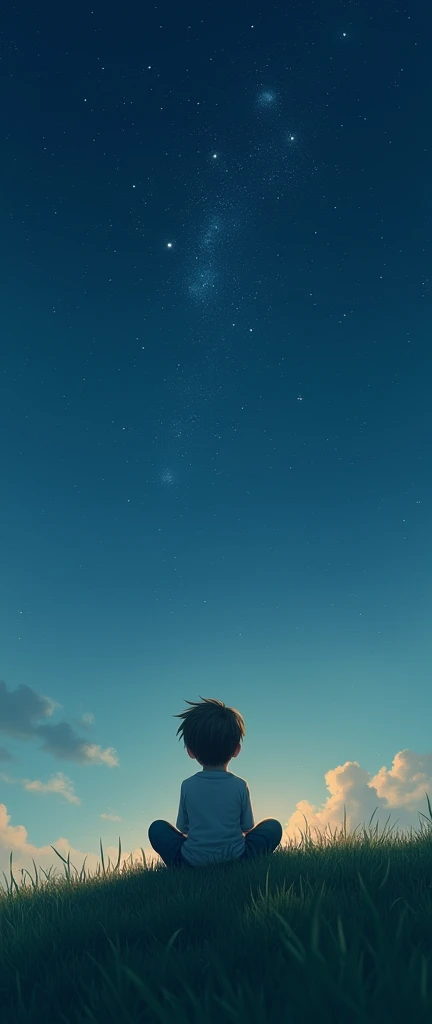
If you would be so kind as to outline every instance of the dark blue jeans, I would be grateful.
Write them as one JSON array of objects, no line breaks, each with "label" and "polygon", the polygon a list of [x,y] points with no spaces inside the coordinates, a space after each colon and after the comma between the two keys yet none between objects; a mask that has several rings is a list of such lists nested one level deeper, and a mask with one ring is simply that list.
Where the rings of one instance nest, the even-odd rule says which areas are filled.
[{"label": "dark blue jeans", "polygon": [[[148,838],[153,849],[157,852],[168,867],[192,867],[185,860],[181,853],[181,848],[186,838],[184,834],[168,822],[164,820],[155,820],[148,829]],[[272,853],[280,843],[283,831],[281,824],[275,819],[267,818],[258,823],[252,830],[245,835],[245,849],[239,860],[243,861],[255,858],[264,854]]]}]

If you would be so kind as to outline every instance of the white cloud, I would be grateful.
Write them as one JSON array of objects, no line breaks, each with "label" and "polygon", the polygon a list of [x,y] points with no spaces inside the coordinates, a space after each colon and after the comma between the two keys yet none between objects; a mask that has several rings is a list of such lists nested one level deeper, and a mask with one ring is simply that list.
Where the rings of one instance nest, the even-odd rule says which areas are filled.
[{"label": "white cloud", "polygon": [[60,771],[50,777],[45,784],[39,779],[32,780],[24,778],[13,778],[1,772],[0,777],[3,781],[13,784],[18,784],[22,785],[24,789],[30,792],[45,793],[52,793],[57,794],[64,798],[68,803],[81,804],[81,801],[74,791],[74,782]]},{"label": "white cloud", "polygon": [[91,724],[94,722],[95,718],[94,714],[90,712],[83,713],[82,720],[85,724]]},{"label": "white cloud", "polygon": [[344,809],[345,804],[347,831],[353,832],[357,825],[368,827],[371,816],[376,809],[371,828],[379,823],[380,832],[391,814],[387,829],[401,832],[411,828],[420,830],[421,822],[426,823],[420,814],[428,816],[426,792],[432,803],[432,753],[422,755],[404,748],[395,755],[391,769],[383,767],[373,776],[359,765],[358,761],[348,761],[328,771],[325,775],[329,795],[320,809],[305,799],[298,802],[284,829],[284,838],[301,840],[300,831],[305,832],[304,814],[311,830],[311,839],[315,838],[317,828],[324,833],[329,825],[332,833],[343,825]]},{"label": "white cloud", "polygon": [[119,763],[117,754],[114,748],[110,747],[103,750],[100,745],[82,743],[82,751],[85,756],[85,760],[89,763],[99,763],[108,765],[110,767],[118,766]]},{"label": "white cloud", "polygon": [[122,820],[120,816],[114,814],[106,813],[101,813],[99,818],[112,821],[120,821]]},{"label": "white cloud", "polygon": [[387,800],[389,807],[403,807],[411,811],[424,804],[426,790],[432,802],[432,753],[419,755],[412,751],[405,749],[397,753],[393,761],[393,767],[389,771],[383,766],[373,779],[372,784],[380,798]]},{"label": "white cloud", "polygon": [[[21,884],[21,868],[28,870],[34,879],[34,860],[38,869],[42,868],[47,872],[52,868],[51,877],[54,873],[57,877],[64,874],[64,866],[51,847],[53,845],[66,860],[70,852],[70,863],[80,872],[87,853],[85,868],[86,874],[94,875],[100,862],[100,855],[74,848],[66,837],[58,837],[49,844],[39,847],[29,842],[26,828],[22,825],[10,825],[10,816],[5,805],[0,802],[0,865],[1,885],[6,888],[2,873],[3,871],[10,885],[10,853],[13,853],[12,868],[17,884]],[[122,851],[120,866],[130,860],[131,854],[133,863],[143,864],[141,850],[138,848],[132,851]],[[104,859],[107,867],[109,857],[113,866],[117,863],[118,853],[118,846],[104,847]],[[153,851],[143,848],[148,862],[157,859]],[[40,871],[40,879],[44,881],[44,877]]]}]

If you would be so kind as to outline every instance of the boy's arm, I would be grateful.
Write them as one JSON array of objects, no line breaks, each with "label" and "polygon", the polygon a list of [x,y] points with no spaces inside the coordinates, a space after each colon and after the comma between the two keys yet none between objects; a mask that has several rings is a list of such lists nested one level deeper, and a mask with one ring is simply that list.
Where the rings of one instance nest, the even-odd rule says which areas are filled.
[{"label": "boy's arm", "polygon": [[188,817],[185,804],[183,784],[182,782],[180,797],[179,806],[176,824],[176,828],[184,834],[187,834],[189,830],[189,826]]},{"label": "boy's arm", "polygon": [[241,817],[240,821],[241,831],[245,833],[251,830],[254,826],[254,817],[252,808],[249,788],[247,782],[245,782],[245,787],[242,794],[241,807]]}]

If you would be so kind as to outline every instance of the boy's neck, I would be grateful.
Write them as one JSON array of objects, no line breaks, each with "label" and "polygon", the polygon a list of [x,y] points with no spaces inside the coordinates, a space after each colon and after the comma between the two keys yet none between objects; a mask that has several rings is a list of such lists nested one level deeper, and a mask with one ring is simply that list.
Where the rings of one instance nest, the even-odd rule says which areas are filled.
[{"label": "boy's neck", "polygon": [[203,765],[202,768],[203,771],[227,771],[227,765],[213,766],[207,766]]}]

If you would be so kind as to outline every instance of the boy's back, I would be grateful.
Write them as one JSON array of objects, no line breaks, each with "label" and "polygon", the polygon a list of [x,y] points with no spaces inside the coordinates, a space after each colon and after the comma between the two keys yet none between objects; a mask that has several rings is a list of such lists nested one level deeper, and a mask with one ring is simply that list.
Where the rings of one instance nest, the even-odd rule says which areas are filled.
[{"label": "boy's back", "polygon": [[182,782],[179,809],[175,827],[188,836],[181,848],[182,857],[190,864],[194,866],[240,858],[245,849],[244,833],[255,827],[248,785],[245,780],[226,770],[216,770],[212,769],[199,771]]}]

